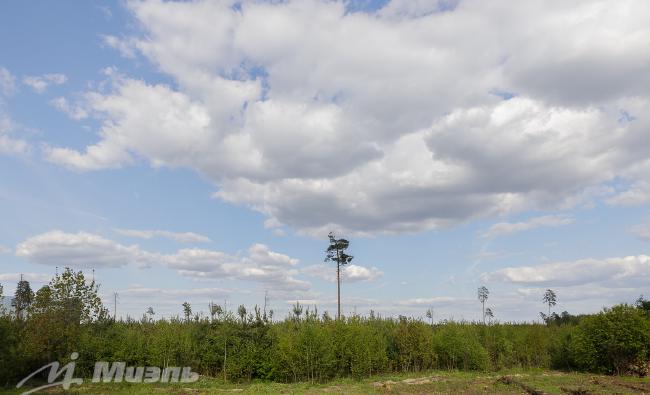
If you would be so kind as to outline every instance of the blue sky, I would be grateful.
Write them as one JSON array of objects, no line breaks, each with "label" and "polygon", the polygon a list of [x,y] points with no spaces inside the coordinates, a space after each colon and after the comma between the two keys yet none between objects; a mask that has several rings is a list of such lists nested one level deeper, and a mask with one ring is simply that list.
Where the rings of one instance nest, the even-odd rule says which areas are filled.
[{"label": "blue sky", "polygon": [[322,263],[330,229],[350,239],[354,261],[343,284],[343,310],[421,316],[432,305],[438,318],[480,319],[476,288],[486,284],[498,320],[536,320],[545,288],[558,291],[558,311],[589,312],[614,303],[629,302],[648,291],[650,226],[650,149],[647,45],[650,39],[646,13],[629,11],[648,4],[623,1],[606,10],[600,2],[588,1],[573,4],[529,2],[513,7],[497,2],[488,9],[478,1],[394,2],[162,2],[5,3],[0,14],[0,265],[0,283],[9,295],[22,272],[36,289],[64,265],[95,273],[110,309],[112,292],[120,293],[118,314],[139,316],[151,305],[162,316],[180,314],[182,301],[190,301],[196,311],[205,311],[210,300],[250,306],[263,303],[265,291],[280,317],[296,299],[331,312],[335,309],[334,269]]}]

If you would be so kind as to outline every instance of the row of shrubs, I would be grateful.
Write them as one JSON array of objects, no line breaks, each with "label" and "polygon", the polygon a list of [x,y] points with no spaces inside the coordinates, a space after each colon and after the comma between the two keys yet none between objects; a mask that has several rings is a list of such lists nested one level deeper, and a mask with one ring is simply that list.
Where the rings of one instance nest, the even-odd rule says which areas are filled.
[{"label": "row of shrubs", "polygon": [[201,374],[235,381],[259,379],[286,382],[304,381],[319,382],[338,377],[363,377],[378,373],[419,371],[431,369],[492,370],[519,368],[566,369],[618,374],[643,371],[642,367],[650,358],[650,319],[646,311],[629,305],[619,305],[595,315],[583,316],[577,324],[548,325],[538,324],[483,324],[449,322],[433,325],[415,319],[401,319],[352,317],[339,320],[323,319],[313,315],[276,322],[259,319],[242,320],[228,313],[214,320],[175,320],[114,322],[110,319],[82,324],[71,324],[62,320],[59,315],[36,315],[24,320],[0,316],[0,383],[13,383],[35,369],[54,360],[65,361],[72,351],[80,352],[76,374],[91,375],[95,361],[123,361],[132,366],[189,366]]}]

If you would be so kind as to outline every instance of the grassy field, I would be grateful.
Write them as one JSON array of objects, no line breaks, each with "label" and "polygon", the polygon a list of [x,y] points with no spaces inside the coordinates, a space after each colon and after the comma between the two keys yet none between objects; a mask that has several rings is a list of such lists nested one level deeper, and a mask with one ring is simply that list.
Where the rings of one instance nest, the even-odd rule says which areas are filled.
[{"label": "grassy field", "polygon": [[[235,384],[225,383],[219,380],[206,378],[192,384],[85,384],[73,387],[68,391],[58,388],[46,390],[41,393],[56,394],[68,393],[77,394],[223,394],[231,393],[244,394],[322,394],[330,393],[361,394],[389,393],[400,394],[548,394],[635,394],[650,393],[650,378],[621,377],[586,374],[539,371],[531,372],[476,373],[458,372],[436,372],[425,374],[379,376],[363,380],[353,380],[349,379],[332,381],[325,384],[307,384],[251,383]],[[6,389],[1,393],[12,394],[19,394],[24,390]]]}]

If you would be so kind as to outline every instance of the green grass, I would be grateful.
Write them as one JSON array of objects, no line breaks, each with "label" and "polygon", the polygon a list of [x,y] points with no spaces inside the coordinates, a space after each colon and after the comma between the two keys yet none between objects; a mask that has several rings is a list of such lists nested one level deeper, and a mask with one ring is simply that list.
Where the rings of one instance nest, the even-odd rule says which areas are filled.
[{"label": "green grass", "polygon": [[[629,394],[650,393],[650,378],[639,378],[542,371],[512,371],[495,373],[434,371],[425,373],[382,375],[361,380],[341,379],[319,384],[302,383],[288,384],[260,382],[244,383],[225,383],[220,379],[204,378],[195,383],[151,384],[96,384],[86,383],[80,386],[74,386],[68,391],[58,388],[42,391],[48,394],[132,394],[136,395],[153,394],[318,394],[336,393],[351,394],[370,394],[385,393],[410,394],[525,394],[526,390],[549,394],[561,394],[582,393],[573,391],[585,391],[589,394]],[[0,391],[7,394],[20,394],[24,389],[5,389]]]}]

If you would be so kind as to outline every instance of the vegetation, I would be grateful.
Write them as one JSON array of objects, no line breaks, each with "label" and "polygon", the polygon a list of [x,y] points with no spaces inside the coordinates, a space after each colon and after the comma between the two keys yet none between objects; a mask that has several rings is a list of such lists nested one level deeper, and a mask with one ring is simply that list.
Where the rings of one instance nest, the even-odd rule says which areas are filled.
[{"label": "vegetation", "polygon": [[482,305],[482,312],[483,322],[485,325],[486,317],[485,303],[488,299],[489,295],[489,291],[485,286],[481,286],[478,290],[478,298]]},{"label": "vegetation", "polygon": [[[536,371],[512,371],[487,374],[483,372],[440,371],[421,373],[391,373],[360,379],[341,378],[332,380],[326,383],[284,383],[255,381],[243,383],[225,383],[220,379],[204,377],[196,383],[177,383],[133,384],[125,383],[93,384],[86,382],[80,386],[72,386],[68,391],[58,387],[47,391],[48,394],[86,394],[90,395],[103,394],[145,395],[176,394],[222,394],[226,393],[249,394],[322,394],[326,393],[349,394],[384,394],[388,393],[411,394],[527,394],[594,394],[604,395],[615,394],[637,394],[650,392],[650,380],[646,378],[607,376],[596,376],[592,374]],[[6,389],[5,393],[19,395],[23,389]]]},{"label": "vegetation", "polygon": [[240,305],[234,313],[214,304],[208,317],[193,316],[188,302],[182,306],[183,317],[156,321],[151,307],[139,320],[114,321],[108,314],[97,295],[98,287],[94,282],[88,283],[82,273],[68,269],[37,291],[22,316],[4,314],[0,318],[0,384],[13,384],[44,364],[57,360],[65,364],[73,351],[79,352],[76,375],[91,376],[95,361],[124,361],[130,366],[188,366],[205,377],[219,377],[228,382],[246,382],[260,380],[288,383],[299,382],[320,383],[343,378],[360,379],[379,374],[414,373],[435,370],[490,372],[512,369],[561,369],[613,374],[646,374],[650,353],[650,318],[643,297],[634,305],[619,305],[590,316],[555,315],[544,324],[514,323],[427,322],[411,318],[382,318],[374,315],[342,317],[337,320],[296,303],[291,316],[281,321],[275,321],[257,306],[249,310]]}]

